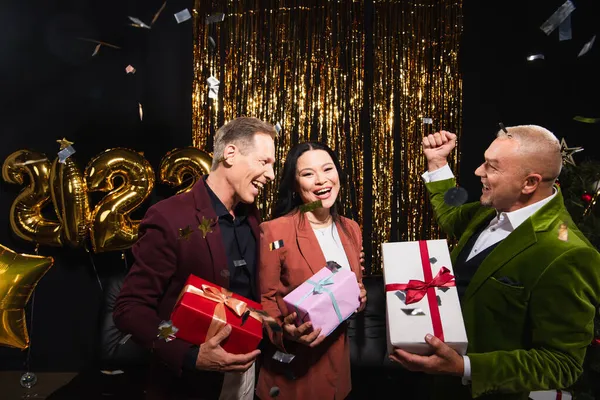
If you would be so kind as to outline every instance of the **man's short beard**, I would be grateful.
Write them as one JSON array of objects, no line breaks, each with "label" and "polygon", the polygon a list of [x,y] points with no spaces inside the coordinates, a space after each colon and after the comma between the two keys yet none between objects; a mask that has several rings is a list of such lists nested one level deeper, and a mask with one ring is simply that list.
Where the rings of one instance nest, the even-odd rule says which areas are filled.
[{"label": "man's short beard", "polygon": [[483,200],[480,199],[480,204],[485,207],[492,207],[492,203],[491,199]]}]

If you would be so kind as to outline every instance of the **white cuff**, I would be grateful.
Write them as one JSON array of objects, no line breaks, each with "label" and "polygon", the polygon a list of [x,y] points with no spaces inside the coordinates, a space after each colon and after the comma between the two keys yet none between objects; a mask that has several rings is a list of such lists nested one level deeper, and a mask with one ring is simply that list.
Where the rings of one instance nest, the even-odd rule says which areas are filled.
[{"label": "white cuff", "polygon": [[464,357],[463,355],[464,364],[464,368],[462,380],[463,385],[469,385],[471,380],[471,366],[469,357],[465,355]]},{"label": "white cuff", "polygon": [[421,175],[426,184],[427,183],[439,181],[454,178],[454,174],[447,163],[445,166],[433,171],[427,171]]}]

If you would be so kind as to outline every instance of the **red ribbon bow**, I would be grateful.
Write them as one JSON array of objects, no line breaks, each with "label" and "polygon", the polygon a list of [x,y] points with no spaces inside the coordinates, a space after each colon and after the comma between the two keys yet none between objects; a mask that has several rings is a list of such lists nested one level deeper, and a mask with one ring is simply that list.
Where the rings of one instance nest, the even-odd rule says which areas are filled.
[{"label": "red ribbon bow", "polygon": [[401,290],[406,292],[405,304],[411,304],[419,301],[427,294],[427,290],[431,288],[442,287],[451,287],[455,286],[454,276],[451,274],[449,269],[445,267],[441,267],[437,275],[429,282],[425,282],[418,280],[411,280],[406,284],[389,284],[385,286],[386,291],[392,291]]}]

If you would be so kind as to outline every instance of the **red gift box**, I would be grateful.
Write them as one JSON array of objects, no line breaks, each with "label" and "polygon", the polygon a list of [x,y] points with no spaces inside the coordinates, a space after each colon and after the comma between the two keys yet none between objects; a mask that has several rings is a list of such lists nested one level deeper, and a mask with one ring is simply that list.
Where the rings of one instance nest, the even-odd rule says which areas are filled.
[{"label": "red gift box", "polygon": [[261,316],[254,310],[263,310],[261,305],[193,275],[190,275],[178,299],[171,315],[171,322],[178,330],[175,337],[197,345],[201,345],[212,337],[223,327],[227,324],[231,325],[232,329],[229,337],[220,344],[227,352],[238,354],[248,353],[256,349],[263,336],[263,326]]}]

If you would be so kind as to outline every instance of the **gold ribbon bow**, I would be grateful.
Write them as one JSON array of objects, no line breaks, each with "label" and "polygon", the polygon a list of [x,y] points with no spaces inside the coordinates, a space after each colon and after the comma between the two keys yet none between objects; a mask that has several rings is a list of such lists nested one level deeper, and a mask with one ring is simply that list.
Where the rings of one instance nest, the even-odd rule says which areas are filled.
[{"label": "gold ribbon bow", "polygon": [[199,288],[189,284],[184,287],[183,293],[191,293],[200,296],[217,303],[213,313],[212,320],[206,335],[205,342],[214,336],[221,329],[227,324],[226,311],[225,307],[229,308],[233,313],[241,317],[250,309],[249,316],[254,318],[262,323],[262,318],[253,310],[249,308],[246,302],[232,297],[232,292],[224,288],[218,289],[214,287],[204,284]]}]

